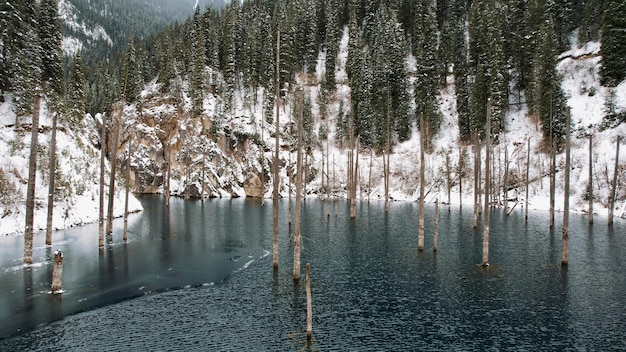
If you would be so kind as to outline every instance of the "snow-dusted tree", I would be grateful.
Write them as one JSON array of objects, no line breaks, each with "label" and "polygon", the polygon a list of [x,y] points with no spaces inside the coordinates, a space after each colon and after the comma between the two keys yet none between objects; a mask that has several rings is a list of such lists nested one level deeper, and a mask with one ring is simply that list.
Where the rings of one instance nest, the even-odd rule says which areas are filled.
[{"label": "snow-dusted tree", "polygon": [[131,35],[127,41],[125,54],[124,55],[124,63],[122,75],[122,93],[123,97],[126,101],[133,102],[140,92],[143,82],[141,78],[140,68],[137,62],[137,55],[133,38]]},{"label": "snow-dusted tree", "polygon": [[204,82],[203,75],[205,64],[205,51],[204,47],[205,43],[204,35],[204,31],[202,27],[202,16],[201,18],[199,7],[197,7],[192,21],[191,27],[192,55],[191,57],[192,63],[190,78],[192,109],[193,114],[197,116],[202,113],[204,94]]},{"label": "snow-dusted tree", "polygon": [[609,87],[615,87],[626,78],[626,41],[626,3],[622,0],[604,0],[604,11],[602,19],[601,52],[602,56],[600,72],[600,78],[602,85]]},{"label": "snow-dusted tree", "polygon": [[86,102],[85,91],[85,79],[83,62],[80,53],[77,53],[74,59],[67,89],[67,106],[69,115],[69,119],[72,124],[77,125],[83,120],[85,113],[85,106]]},{"label": "snow-dusted tree", "polygon": [[60,20],[58,12],[58,0],[41,0],[39,7],[38,33],[40,43],[42,50],[42,69],[43,67],[42,81],[47,93],[55,92],[56,97],[61,97],[64,93],[64,89],[63,85],[64,81],[63,54],[61,45],[62,41],[62,37]]}]

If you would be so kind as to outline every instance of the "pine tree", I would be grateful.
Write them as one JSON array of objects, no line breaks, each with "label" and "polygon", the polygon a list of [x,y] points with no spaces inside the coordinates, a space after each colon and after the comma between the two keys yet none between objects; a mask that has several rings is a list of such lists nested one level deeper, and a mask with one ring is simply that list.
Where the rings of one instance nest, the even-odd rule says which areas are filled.
[{"label": "pine tree", "polygon": [[43,71],[42,80],[46,86],[49,92],[53,92],[59,97],[64,94],[63,79],[64,75],[63,68],[63,55],[61,45],[62,41],[62,37],[60,21],[58,13],[58,0],[42,0],[39,7],[38,33],[43,56],[42,57]]},{"label": "pine tree", "polygon": [[67,96],[67,101],[69,112],[69,116],[70,122],[74,125],[78,125],[83,120],[85,113],[86,98],[85,89],[85,84],[84,65],[80,53],[77,53],[75,57],[70,75]]},{"label": "pine tree", "polygon": [[600,80],[603,85],[609,87],[615,87],[626,78],[626,3],[622,0],[604,0],[604,12],[602,18],[601,51],[602,56],[600,72]]},{"label": "pine tree", "polygon": [[192,110],[194,115],[198,115],[202,112],[204,96],[204,82],[203,75],[205,64],[205,51],[204,47],[205,41],[200,12],[197,6],[193,19],[191,32],[192,50],[192,64],[190,80],[191,84]]},{"label": "pine tree", "polygon": [[132,36],[127,39],[126,50],[124,56],[124,65],[122,75],[122,95],[126,101],[133,102],[140,92],[142,84],[140,69],[137,60],[137,56],[133,38]]}]

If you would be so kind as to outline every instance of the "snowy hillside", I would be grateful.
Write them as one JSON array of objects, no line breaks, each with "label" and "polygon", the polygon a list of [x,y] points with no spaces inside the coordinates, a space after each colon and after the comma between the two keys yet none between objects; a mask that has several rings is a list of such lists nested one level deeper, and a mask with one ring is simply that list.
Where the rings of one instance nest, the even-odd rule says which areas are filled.
[{"label": "snowy hillside", "polygon": [[[188,184],[192,198],[200,195],[202,184],[202,164],[206,175],[203,195],[212,197],[257,196],[261,192],[269,199],[272,190],[271,168],[275,143],[273,117],[263,122],[263,91],[237,91],[232,111],[224,111],[224,103],[218,94],[206,94],[202,117],[193,120],[189,115],[190,101],[183,88],[184,109],[177,111],[172,97],[159,94],[160,86],[153,82],[142,94],[139,102],[127,107],[126,124],[136,126],[141,144],[137,153],[133,154],[138,191],[162,192],[164,145],[169,145],[172,151],[172,193],[183,196]],[[626,135],[626,127],[622,125],[615,129],[599,132],[606,90],[598,84],[598,43],[590,43],[561,54],[559,67],[573,120],[571,204],[574,210],[584,212],[587,206],[586,193],[588,178],[588,140],[581,137],[583,130],[594,130],[594,154],[593,158],[595,206],[596,212],[605,213],[608,202],[616,135]],[[330,98],[327,121],[321,120],[318,102],[323,65],[319,65],[316,74],[298,76],[311,103],[315,126],[311,129],[317,134],[322,126],[329,130],[328,165],[323,167],[322,161],[326,156],[326,144],[319,139],[307,162],[305,173],[307,193],[323,196],[322,177],[327,167],[332,196],[345,197],[347,154],[334,134],[340,111],[348,114],[350,89],[346,83],[345,64],[347,52],[347,31],[343,32],[336,75],[338,83],[336,94]],[[501,137],[502,142],[494,148],[494,183],[502,185],[506,147],[510,169],[510,207],[518,202],[520,210],[523,205],[527,139],[531,141],[529,208],[548,209],[548,156],[541,149],[541,134],[538,124],[529,119],[525,105],[516,105],[508,113],[506,134]],[[464,147],[466,168],[462,191],[458,187],[459,144],[453,76],[439,98],[444,120],[440,134],[434,138],[434,152],[426,157],[427,201],[432,202],[437,198],[444,202],[470,204],[473,200],[472,147]],[[391,198],[397,200],[416,201],[419,182],[419,133],[414,129],[412,139],[395,147],[391,160]],[[296,157],[295,138],[289,132],[294,120],[296,95],[293,87],[281,104],[281,168],[280,191],[284,198],[292,188]],[[382,157],[363,149],[360,156],[359,196],[363,199],[380,199],[384,196]],[[562,208],[564,154],[557,155],[557,210]],[[626,109],[626,82],[616,89],[619,109]],[[621,201],[617,214],[625,213],[626,188],[617,190]],[[207,69],[206,75],[212,77],[212,85],[223,85],[220,75]],[[452,181],[450,200],[447,195],[446,158]],[[165,144],[158,134],[170,136]],[[502,203],[503,193],[502,186],[497,197]],[[621,166],[620,180],[626,171]],[[325,62],[323,52],[318,62]],[[185,160],[187,152],[194,157]]]},{"label": "snowy hillside", "polygon": [[64,36],[62,44],[64,54],[69,57],[73,57],[78,52],[83,50],[85,44],[94,45],[95,42],[100,42],[107,46],[112,47],[113,43],[110,37],[102,26],[96,23],[90,23],[81,18],[79,11],[76,8],[69,0],[60,0],[58,5],[59,7],[59,15],[65,26],[69,29],[64,32]]},{"label": "snowy hillside", "polygon": [[[92,135],[96,128],[96,120],[87,115],[81,127],[69,129],[61,123],[57,133],[57,156],[58,160],[53,223],[54,230],[94,222],[98,220],[99,178],[100,153],[94,144],[98,141]],[[25,221],[25,200],[27,187],[31,116],[18,119],[18,129],[15,125],[17,119],[11,109],[12,96],[8,94],[8,100],[0,105],[0,154],[2,158],[0,169],[0,235],[23,233]],[[49,144],[51,119],[44,100],[40,117],[40,128],[37,171],[35,223],[35,230],[45,229],[47,208]],[[124,194],[122,186],[117,189],[114,210],[115,216],[123,216],[124,204]],[[141,210],[141,205],[133,196],[129,205],[133,211]]]}]

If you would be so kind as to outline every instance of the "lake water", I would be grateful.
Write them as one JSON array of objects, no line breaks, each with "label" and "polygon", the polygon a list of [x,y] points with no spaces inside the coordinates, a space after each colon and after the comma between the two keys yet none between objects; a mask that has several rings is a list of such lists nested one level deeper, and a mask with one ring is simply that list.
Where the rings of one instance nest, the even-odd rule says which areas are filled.
[{"label": "lake water", "polygon": [[[527,224],[521,211],[505,216],[501,210],[492,210],[491,222],[490,268],[481,268],[482,230],[472,230],[472,208],[442,208],[439,226],[439,252],[432,253],[433,205],[427,205],[426,248],[422,253],[417,251],[417,203],[391,202],[390,213],[385,215],[383,202],[359,203],[356,221],[349,220],[346,201],[337,201],[336,212],[326,219],[324,202],[309,198],[303,206],[303,279],[299,286],[292,283],[292,256],[286,220],[280,223],[280,270],[272,271],[272,201],[262,207],[259,201],[239,199],[184,202],[173,198],[169,211],[164,209],[161,197],[141,197],[145,210],[130,217],[130,242],[121,244],[121,221],[115,222],[114,244],[99,252],[97,245],[97,224],[55,233],[53,248],[64,250],[63,295],[49,295],[52,249],[43,246],[44,234],[36,236],[33,267],[24,267],[21,263],[23,237],[0,237],[0,346],[0,350],[170,350],[231,351],[422,350],[626,350],[626,227],[620,219],[609,229],[601,216],[590,227],[585,216],[570,216],[570,265],[562,269],[560,213],[553,233],[547,227],[547,212],[531,212]],[[306,299],[304,285],[304,266],[308,261],[312,267],[313,342],[306,344]],[[281,201],[281,212],[287,214],[287,201]]]}]

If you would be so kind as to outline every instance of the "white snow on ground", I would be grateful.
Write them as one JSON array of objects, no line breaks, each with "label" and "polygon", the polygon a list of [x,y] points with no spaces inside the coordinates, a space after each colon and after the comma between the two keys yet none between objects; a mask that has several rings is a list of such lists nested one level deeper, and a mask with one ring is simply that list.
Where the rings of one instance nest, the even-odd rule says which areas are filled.
[{"label": "white snow on ground", "polygon": [[[58,161],[56,186],[57,190],[54,207],[53,228],[60,229],[94,222],[98,220],[99,208],[99,160],[100,151],[93,146],[91,133],[96,130],[95,119],[88,115],[81,126],[67,126],[61,123],[57,132],[57,155]],[[28,126],[28,130],[15,131],[15,115],[11,110],[11,95],[7,102],[0,104],[0,153],[2,161],[0,168],[2,174],[0,190],[0,235],[23,233],[25,224],[25,200],[27,187],[31,116],[26,116],[19,119],[20,126]],[[36,230],[43,230],[46,226],[48,195],[48,173],[50,128],[52,119],[44,100],[41,111],[39,142],[36,186],[35,191],[36,204],[34,226]],[[114,202],[114,217],[123,216],[125,195],[122,187],[118,185]],[[137,199],[131,195],[129,206],[132,211],[141,211],[141,206]],[[124,182],[120,177],[117,184],[122,186]],[[105,181],[109,180],[107,171]],[[109,170],[108,161],[105,168]]]}]

